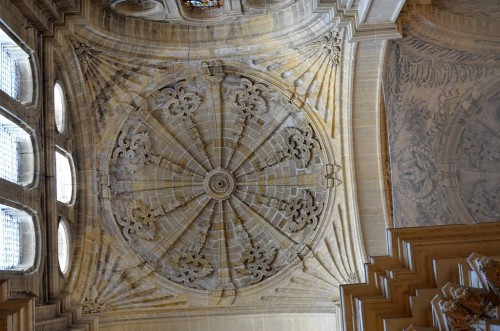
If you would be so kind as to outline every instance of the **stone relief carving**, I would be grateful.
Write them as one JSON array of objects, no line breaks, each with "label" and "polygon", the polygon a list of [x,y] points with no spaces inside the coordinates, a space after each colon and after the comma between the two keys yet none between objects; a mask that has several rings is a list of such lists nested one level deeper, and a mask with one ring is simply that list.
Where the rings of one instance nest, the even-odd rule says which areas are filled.
[{"label": "stone relief carving", "polygon": [[245,248],[239,261],[235,269],[239,274],[251,276],[246,282],[247,285],[251,285],[259,282],[265,278],[269,277],[275,274],[279,270],[272,267],[276,257],[277,249],[273,247],[266,249],[257,245],[254,246],[250,237],[246,229],[243,225],[240,218],[236,216],[233,209],[233,223],[237,229],[237,233],[240,237]]},{"label": "stone relief carving", "polygon": [[240,261],[246,267],[243,269],[237,269],[238,272],[244,275],[250,275],[252,276],[248,282],[248,286],[259,282],[265,278],[269,277],[275,274],[279,270],[271,268],[276,256],[276,248],[272,248],[269,250],[258,246],[248,248],[244,251],[243,256]]},{"label": "stone relief carving", "polygon": [[268,167],[273,166],[281,162],[286,158],[291,159],[301,168],[307,168],[309,165],[313,155],[314,149],[321,149],[319,142],[316,138],[313,130],[310,124],[306,124],[305,129],[302,130],[295,127],[286,128],[286,138],[287,148],[281,150],[274,153],[263,161],[259,160],[254,160],[254,171],[261,171]]},{"label": "stone relief carving", "polygon": [[129,173],[133,174],[142,169],[146,165],[156,165],[174,172],[191,176],[195,175],[195,172],[158,155],[154,154],[151,150],[151,141],[147,132],[143,132],[135,134],[131,134],[122,131],[117,141],[117,146],[113,151],[112,160],[116,161],[120,158],[124,159],[126,168]]},{"label": "stone relief carving", "polygon": [[[497,207],[500,184],[497,175],[500,162],[498,157],[500,140],[497,129],[499,120],[490,115],[498,108],[500,100],[497,96],[481,96],[483,86],[479,83],[498,72],[499,56],[480,54],[443,48],[410,35],[400,41],[394,42],[388,56],[390,64],[385,79],[386,103],[393,191],[395,226],[410,226],[494,221],[500,214]],[[454,196],[460,196],[462,203],[458,200]],[[468,210],[470,215],[459,210]],[[428,96],[424,100],[421,95]]]},{"label": "stone relief carving", "polygon": [[316,203],[312,193],[306,190],[304,193],[304,198],[300,199],[296,199],[293,203],[288,213],[291,218],[287,227],[292,232],[296,232],[302,230],[306,225],[312,227],[310,228],[315,229],[318,223],[320,214],[321,214],[323,207],[323,203]]},{"label": "stone relief carving", "polygon": [[339,29],[336,28],[332,30],[325,36],[318,41],[314,42],[313,45],[321,49],[326,52],[329,56],[334,65],[338,65],[340,63],[341,51],[341,46],[342,42]]},{"label": "stone relief carving", "polygon": [[269,197],[262,194],[256,194],[249,192],[242,193],[246,198],[251,197],[254,203],[259,204],[264,204],[283,212],[287,223],[285,230],[289,232],[297,232],[303,230],[308,225],[314,230],[318,223],[323,207],[323,203],[317,201],[309,190],[304,190],[302,197],[293,199],[289,201],[285,201]]},{"label": "stone relief carving", "polygon": [[88,314],[97,313],[101,312],[104,308],[104,306],[98,299],[98,294],[96,289],[92,288],[90,295],[86,297],[82,305],[83,313]]},{"label": "stone relief carving", "polygon": [[201,253],[206,243],[209,229],[212,223],[213,209],[211,209],[207,217],[200,222],[201,226],[196,235],[193,247],[184,253],[174,253],[174,256],[171,261],[171,265],[172,269],[169,273],[169,279],[179,283],[182,283],[191,287],[202,288],[196,281],[200,279],[204,278],[213,272],[212,264],[205,259],[203,254]]},{"label": "stone relief carving", "polygon": [[181,81],[174,86],[165,88],[157,93],[154,100],[156,108],[162,111],[163,115],[168,119],[173,118],[181,118],[185,121],[191,121],[193,114],[199,107],[201,103],[201,97],[194,92],[185,91],[188,85],[188,81]]},{"label": "stone relief carving", "polygon": [[329,164],[328,163],[325,167],[325,186],[328,188],[332,188],[337,185],[341,185],[343,181],[339,178],[342,167],[336,164],[335,165]]},{"label": "stone relief carving", "polygon": [[149,153],[151,148],[151,144],[147,133],[142,133],[133,135],[130,139],[126,139],[127,134],[124,132],[122,132],[117,141],[118,146],[113,152],[113,159],[115,160],[119,157],[125,158],[125,165],[128,171],[132,174],[141,168],[146,164],[146,158]]},{"label": "stone relief carving", "polygon": [[[197,92],[187,91],[188,86],[194,86],[185,80],[179,82],[172,87],[167,87],[157,92],[153,96],[153,101],[155,105],[154,109],[161,112],[166,121],[170,120],[181,119],[186,130],[194,141],[197,147],[204,155],[206,159],[210,160],[203,140],[198,127],[194,120],[194,114],[198,109],[202,103],[201,98]],[[196,86],[193,90],[202,89],[203,87]]]},{"label": "stone relief carving", "polygon": [[91,47],[86,44],[73,39],[72,41],[74,50],[81,67],[83,74],[87,71],[88,66],[93,56],[93,51],[92,47]]},{"label": "stone relief carving", "polygon": [[234,126],[232,138],[229,142],[229,146],[231,150],[227,163],[229,163],[234,153],[238,146],[240,140],[247,125],[247,121],[254,116],[263,114],[268,112],[268,103],[265,98],[264,94],[268,94],[275,91],[262,83],[255,83],[249,78],[238,76],[228,76],[228,82],[233,86],[237,86],[231,88],[228,93],[228,100],[231,108],[239,114]]},{"label": "stone relief carving", "polygon": [[176,282],[182,283],[185,285],[190,285],[198,279],[203,278],[213,272],[213,269],[210,263],[203,258],[205,257],[198,252],[191,251],[187,253],[179,255],[172,260],[172,265],[175,272],[170,273],[170,279]]},{"label": "stone relief carving", "polygon": [[478,271],[481,273],[489,287],[496,295],[500,296],[500,262],[490,257],[480,257],[477,261],[478,267]]},{"label": "stone relief carving", "polygon": [[453,298],[449,300],[440,301],[441,312],[444,316],[449,327],[455,330],[485,330],[486,320],[493,319],[497,319],[496,305],[499,303],[498,297],[489,293],[462,286],[449,285],[448,286]]},{"label": "stone relief carving", "polygon": [[165,216],[164,211],[160,208],[154,209],[147,207],[141,200],[134,200],[128,205],[126,213],[127,215],[125,218],[121,219],[117,216],[117,222],[122,228],[122,232],[127,240],[131,240],[131,234],[134,234],[141,238],[148,240],[154,240],[156,229],[155,223],[160,216]]},{"label": "stone relief carving", "polygon": [[239,77],[238,82],[241,87],[230,91],[228,97],[229,102],[232,108],[238,112],[242,116],[246,119],[253,116],[262,114],[268,111],[266,100],[262,97],[262,92],[269,92],[273,91],[266,85],[261,83],[253,83],[250,79],[243,77]]},{"label": "stone relief carving", "polygon": [[[213,300],[232,304],[239,290],[273,276],[283,270],[312,239],[318,228],[331,191],[340,181],[338,174],[340,167],[328,162],[317,133],[303,113],[298,111],[273,89],[258,81],[245,77],[220,74],[219,65],[206,64],[203,77],[183,80],[152,93],[141,108],[137,110],[124,122],[110,158],[110,198],[117,225],[123,234],[126,244],[172,286],[176,283],[182,286],[208,292]],[[262,156],[277,154],[282,151],[288,156],[256,172],[252,162]]]}]

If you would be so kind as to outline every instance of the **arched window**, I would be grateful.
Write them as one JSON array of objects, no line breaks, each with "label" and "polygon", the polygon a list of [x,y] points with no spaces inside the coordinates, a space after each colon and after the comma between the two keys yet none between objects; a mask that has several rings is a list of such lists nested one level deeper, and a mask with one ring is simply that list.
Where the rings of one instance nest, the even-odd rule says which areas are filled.
[{"label": "arched window", "polygon": [[26,270],[32,267],[34,263],[36,247],[35,242],[35,231],[32,218],[26,213],[17,209],[0,204],[0,270]]},{"label": "arched window", "polygon": [[58,231],[58,256],[59,266],[62,273],[65,274],[69,271],[70,254],[69,253],[70,251],[69,232],[67,224],[65,220],[61,219],[59,222]]},{"label": "arched window", "polygon": [[65,121],[66,106],[66,102],[63,89],[61,84],[58,81],[54,86],[54,104],[55,118],[55,122],[57,130],[61,133],[64,131]]},{"label": "arched window", "polygon": [[0,178],[19,184],[26,185],[32,182],[33,178],[34,160],[32,143],[29,134],[19,126],[7,118],[0,114]]},{"label": "arched window", "polygon": [[61,150],[62,151],[56,151],[56,176],[57,196],[57,200],[64,203],[70,203],[72,199],[73,195],[73,169],[70,157],[67,153]]},{"label": "arched window", "polygon": [[32,77],[28,54],[11,39],[4,31],[0,29],[0,89],[12,98],[21,101],[31,101],[33,92],[32,81]]}]

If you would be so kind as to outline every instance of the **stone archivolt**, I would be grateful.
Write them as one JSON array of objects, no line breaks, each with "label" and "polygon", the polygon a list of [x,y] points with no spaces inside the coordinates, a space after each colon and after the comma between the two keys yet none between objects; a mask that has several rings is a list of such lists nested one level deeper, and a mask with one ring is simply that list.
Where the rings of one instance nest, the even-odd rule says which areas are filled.
[{"label": "stone archivolt", "polygon": [[183,80],[158,90],[149,96],[143,106],[131,115],[122,127],[112,152],[109,173],[111,180],[111,208],[117,224],[129,248],[165,278],[183,286],[212,292],[214,296],[235,295],[235,291],[261,282],[287,268],[291,260],[301,253],[305,246],[314,245],[313,239],[328,205],[331,185],[325,182],[334,180],[334,170],[324,151],[319,134],[305,114],[290,104],[273,88],[264,83],[236,75],[219,75],[217,79],[211,76]]}]

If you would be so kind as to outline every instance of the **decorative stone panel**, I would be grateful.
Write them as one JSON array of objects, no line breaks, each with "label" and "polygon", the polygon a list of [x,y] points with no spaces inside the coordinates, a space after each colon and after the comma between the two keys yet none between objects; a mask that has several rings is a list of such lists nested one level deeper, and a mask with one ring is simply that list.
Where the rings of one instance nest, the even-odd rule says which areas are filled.
[{"label": "decorative stone panel", "polygon": [[219,64],[213,63],[204,67],[204,76],[186,78],[158,88],[145,97],[145,102],[125,119],[112,145],[109,166],[110,190],[108,207],[115,220],[113,227],[121,234],[123,243],[170,285],[211,292],[212,296],[234,297],[236,291],[262,282],[286,270],[297,256],[305,256],[313,246],[325,214],[329,215],[340,168],[325,154],[329,147],[321,128],[316,126],[314,119],[286,100],[284,96],[268,83],[236,74],[224,75]]},{"label": "decorative stone panel", "polygon": [[404,39],[393,42],[389,50],[387,71],[384,86],[392,177],[392,186],[394,201],[394,222],[396,226],[414,226],[497,221],[500,216],[500,148],[500,98],[497,87],[499,82],[497,78],[500,71],[500,56],[493,54],[471,51],[460,51],[438,46],[416,36],[410,35]]}]

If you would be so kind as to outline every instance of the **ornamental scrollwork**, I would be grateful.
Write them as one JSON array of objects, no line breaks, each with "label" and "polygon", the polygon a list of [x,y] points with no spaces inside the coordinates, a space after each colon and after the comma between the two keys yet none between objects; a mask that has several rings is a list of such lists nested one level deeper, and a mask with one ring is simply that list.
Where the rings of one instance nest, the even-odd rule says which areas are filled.
[{"label": "ornamental scrollwork", "polygon": [[187,81],[181,81],[173,87],[168,87],[163,89],[154,95],[155,109],[160,109],[166,118],[180,118],[184,116],[185,120],[190,119],[192,115],[199,107],[201,103],[201,99],[200,96],[193,92],[189,92],[186,90],[189,85]]},{"label": "ornamental scrollwork", "polygon": [[156,154],[151,151],[151,142],[148,132],[142,132],[134,134],[131,134],[126,131],[122,131],[117,140],[117,147],[113,150],[112,159],[116,162],[119,158],[123,158],[125,162],[125,167],[130,174],[134,174],[146,165],[155,165],[180,174],[191,176],[195,175],[195,172],[187,168],[173,162],[168,159]]},{"label": "ornamental scrollwork", "polygon": [[160,111],[165,120],[169,121],[173,119],[181,119],[185,129],[189,135],[196,143],[197,148],[203,153],[206,158],[210,161],[205,144],[200,133],[200,131],[194,119],[194,114],[200,106],[202,101],[200,96],[196,92],[188,91],[188,88],[195,86],[184,80],[179,82],[172,87],[166,87],[152,95],[153,105],[153,111]]},{"label": "ornamental scrollwork", "polygon": [[155,223],[160,216],[164,216],[165,214],[162,208],[153,209],[148,207],[141,200],[134,200],[129,203],[126,212],[127,216],[122,219],[117,216],[117,222],[122,228],[123,234],[127,240],[131,241],[131,234],[134,234],[143,239],[152,240],[155,238],[156,228]]},{"label": "ornamental scrollwork", "polygon": [[319,40],[312,44],[314,45],[322,50],[327,53],[333,63],[337,66],[340,62],[341,54],[341,46],[342,40],[340,36],[340,29],[333,29],[325,36]]},{"label": "ornamental scrollwork", "polygon": [[248,120],[254,116],[263,114],[269,112],[268,104],[262,93],[271,93],[274,90],[261,83],[255,83],[249,79],[244,77],[230,77],[236,80],[235,84],[239,84],[238,88],[231,90],[228,94],[228,101],[231,107],[236,111],[239,116],[234,123],[233,132],[229,144],[232,150],[228,159],[231,159],[235,150],[238,145],[240,140],[247,125]]},{"label": "ornamental scrollwork", "polygon": [[179,283],[192,287],[199,288],[203,287],[196,282],[210,275],[214,270],[211,263],[205,259],[205,257],[202,252],[207,240],[208,233],[212,224],[212,217],[214,212],[213,208],[208,211],[208,215],[204,218],[200,220],[199,225],[192,248],[185,252],[175,252],[168,268],[168,278],[173,281]]},{"label": "ornamental scrollwork", "polygon": [[322,211],[323,207],[323,203],[315,203],[315,199],[310,191],[306,190],[303,198],[294,200],[291,205],[289,210],[287,211],[287,215],[291,218],[287,226],[289,231],[293,232],[297,232],[304,229],[306,225],[310,226],[314,231],[319,221],[319,217]]},{"label": "ornamental scrollwork", "polygon": [[314,149],[321,149],[321,146],[315,135],[314,131],[311,125],[308,123],[303,130],[295,127],[290,127],[286,129],[286,139],[287,148],[276,152],[269,156],[264,161],[256,160],[253,163],[254,171],[261,171],[268,167],[272,166],[281,162],[287,158],[293,160],[299,168],[306,168],[309,166],[313,156]]},{"label": "ornamental scrollwork", "polygon": [[253,83],[249,78],[240,77],[238,81],[242,87],[231,91],[228,96],[229,103],[239,114],[245,118],[247,118],[265,113],[268,111],[267,103],[261,94],[264,92],[272,92],[272,89],[261,83]]},{"label": "ornamental scrollwork", "polygon": [[116,160],[120,157],[125,159],[125,166],[129,173],[133,174],[140,169],[146,164],[147,157],[150,152],[151,144],[148,133],[144,132],[132,135],[129,139],[127,132],[122,132],[117,141],[118,146],[114,150],[112,156],[112,160]]},{"label": "ornamental scrollwork", "polygon": [[258,245],[253,246],[249,245],[243,253],[243,255],[240,261],[243,267],[236,269],[238,273],[244,275],[248,275],[252,276],[248,281],[248,285],[252,285],[261,281],[265,278],[269,277],[275,274],[278,270],[272,266],[276,257],[277,252],[276,248],[267,249],[263,248]]},{"label": "ornamental scrollwork", "polygon": [[312,158],[312,152],[313,148],[320,148],[319,143],[315,136],[312,126],[309,123],[303,131],[297,128],[287,128],[288,133],[287,138],[288,152],[290,156],[296,163],[299,167],[303,168],[307,168]]},{"label": "ornamental scrollwork", "polygon": [[189,251],[189,252],[177,255],[172,260],[172,270],[169,274],[169,278],[173,281],[187,285],[192,286],[192,283],[209,275],[213,272],[212,264],[206,260],[203,255],[199,252],[193,251]]}]

